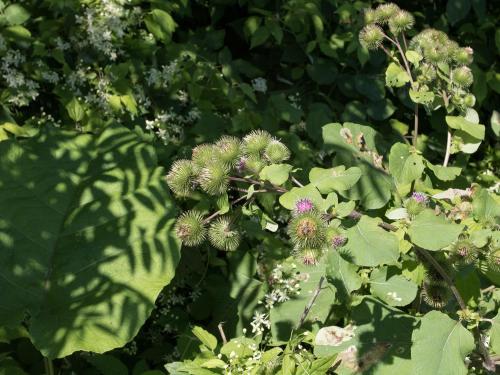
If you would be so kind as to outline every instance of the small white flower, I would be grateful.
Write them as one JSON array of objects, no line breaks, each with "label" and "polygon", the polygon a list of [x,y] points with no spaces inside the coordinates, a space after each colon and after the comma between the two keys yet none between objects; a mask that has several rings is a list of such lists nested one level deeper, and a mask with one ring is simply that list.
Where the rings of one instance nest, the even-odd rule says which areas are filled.
[{"label": "small white flower", "polygon": [[253,90],[257,92],[259,92],[266,93],[268,88],[267,87],[267,82],[265,78],[259,77],[260,78],[256,78],[251,81]]}]

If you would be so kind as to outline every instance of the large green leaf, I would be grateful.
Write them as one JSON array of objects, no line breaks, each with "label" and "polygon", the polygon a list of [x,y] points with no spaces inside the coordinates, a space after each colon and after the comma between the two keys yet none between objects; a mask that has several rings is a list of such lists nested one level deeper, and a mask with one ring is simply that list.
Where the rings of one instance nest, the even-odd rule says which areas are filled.
[{"label": "large green leaf", "polygon": [[[291,333],[297,326],[304,310],[310,301],[319,284],[320,278],[325,276],[326,263],[324,258],[317,266],[311,266],[299,265],[296,270],[300,273],[300,295],[291,297],[288,301],[281,303],[270,310],[271,328],[273,339],[277,342],[287,342],[290,338]],[[335,300],[335,290],[328,283],[324,282],[321,290],[302,327],[311,330],[317,330],[325,321],[330,315],[330,311]]]},{"label": "large green leaf", "polygon": [[446,116],[446,121],[448,125],[452,128],[457,130],[461,130],[474,138],[479,140],[483,140],[485,135],[485,126],[483,125],[472,122],[465,118],[461,116]]},{"label": "large green leaf", "polygon": [[354,264],[361,266],[368,266],[372,267],[384,264],[395,264],[399,256],[399,241],[395,234],[386,231],[378,226],[379,220],[363,216],[358,223],[347,231],[348,242],[345,247]]},{"label": "large green leaf", "polygon": [[370,276],[370,282],[372,295],[376,296],[386,303],[391,306],[405,306],[412,302],[415,298],[417,293],[417,285],[413,282],[408,280],[401,275],[396,275],[388,277],[387,272],[387,266],[379,269],[375,269]]},{"label": "large green leaf", "polygon": [[347,302],[352,292],[360,288],[362,284],[361,278],[357,273],[357,266],[343,259],[339,252],[335,251],[328,252],[326,273],[328,277],[328,281],[332,283],[335,287],[337,292],[337,298]]},{"label": "large green leaf", "polygon": [[424,167],[423,158],[411,149],[408,145],[401,143],[395,143],[391,149],[389,156],[389,170],[399,184],[408,184],[421,177]]},{"label": "large green leaf", "polygon": [[347,122],[342,125],[338,123],[334,123],[328,124],[323,127],[323,136],[324,146],[327,151],[334,151],[336,155],[333,162],[334,165],[343,165],[347,167],[358,167],[361,171],[361,176],[357,183],[350,189],[341,192],[341,195],[350,200],[359,200],[362,205],[367,209],[377,209],[382,207],[389,201],[393,187],[392,180],[388,173],[384,170],[380,164],[381,157],[387,150],[386,144],[381,134],[376,131],[371,127]]},{"label": "large green leaf", "polygon": [[347,169],[343,166],[339,166],[331,169],[316,168],[312,168],[309,174],[309,179],[314,186],[316,186],[321,193],[326,194],[335,191],[342,191],[350,189],[359,179],[361,176],[361,169],[354,167]]},{"label": "large green leaf", "polygon": [[104,352],[123,345],[133,338],[149,315],[160,291],[173,277],[180,255],[180,245],[171,233],[175,212],[167,188],[163,181],[163,170],[157,167],[156,157],[152,147],[140,141],[135,134],[122,127],[111,127],[97,137],[70,132],[42,132],[39,136],[23,141],[8,140],[0,143],[0,298],[0,325],[16,325],[29,314],[29,332],[36,346],[48,357],[63,357],[77,350]]},{"label": "large green leaf", "polygon": [[320,357],[334,354],[353,346],[356,348],[356,362],[357,370],[341,364],[338,373],[343,374],[352,374],[357,373],[383,375],[402,374],[412,374],[412,362],[410,358],[411,339],[413,328],[416,323],[415,318],[387,305],[368,295],[358,305],[354,306],[351,315],[353,324],[354,334],[351,340],[344,341],[338,345],[316,345],[314,349],[315,354]]},{"label": "large green leaf", "polygon": [[412,339],[413,343],[411,354],[414,369],[413,374],[453,375],[464,375],[468,374],[467,368],[464,363],[465,356],[475,348],[473,335],[466,329],[462,325],[459,321],[452,320],[446,315],[438,311],[431,311],[422,318],[420,328],[413,333]]},{"label": "large green leaf", "polygon": [[434,251],[439,250],[449,245],[457,239],[463,228],[463,225],[454,223],[449,221],[443,216],[437,215],[430,209],[426,209],[416,216],[409,228],[408,233],[413,243],[425,249]]}]

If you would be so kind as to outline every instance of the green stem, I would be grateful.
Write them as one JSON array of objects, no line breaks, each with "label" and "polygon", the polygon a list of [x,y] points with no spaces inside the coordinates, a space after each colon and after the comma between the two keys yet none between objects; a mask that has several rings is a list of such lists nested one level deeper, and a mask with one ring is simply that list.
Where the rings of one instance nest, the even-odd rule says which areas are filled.
[{"label": "green stem", "polygon": [[52,360],[46,357],[44,357],[44,361],[45,371],[46,375],[55,375],[55,373],[53,365]]}]

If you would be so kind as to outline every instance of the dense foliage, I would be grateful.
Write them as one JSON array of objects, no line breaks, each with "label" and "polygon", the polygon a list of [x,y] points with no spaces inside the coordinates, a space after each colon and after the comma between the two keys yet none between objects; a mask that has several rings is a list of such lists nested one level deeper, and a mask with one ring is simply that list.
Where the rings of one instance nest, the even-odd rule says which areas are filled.
[{"label": "dense foliage", "polygon": [[500,364],[500,287],[499,104],[500,7],[488,0],[360,1],[336,0],[35,0],[0,2],[0,374],[208,375],[213,374],[487,374],[497,372]]}]

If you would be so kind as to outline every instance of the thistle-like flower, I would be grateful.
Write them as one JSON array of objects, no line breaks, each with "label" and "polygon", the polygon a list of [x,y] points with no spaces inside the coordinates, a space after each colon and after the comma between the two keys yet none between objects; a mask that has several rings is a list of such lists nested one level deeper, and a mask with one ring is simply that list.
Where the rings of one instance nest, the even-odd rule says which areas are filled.
[{"label": "thistle-like flower", "polygon": [[192,149],[192,161],[199,171],[206,166],[212,165],[218,160],[219,154],[217,148],[212,144],[201,144]]},{"label": "thistle-like flower", "polygon": [[443,308],[447,304],[450,297],[449,289],[444,281],[440,281],[428,280],[423,283],[423,287],[422,296],[424,301],[430,306],[434,308],[439,309]]},{"label": "thistle-like flower", "polygon": [[259,156],[255,155],[254,155],[247,157],[245,160],[245,170],[251,173],[251,174],[258,175],[263,168],[267,165],[265,161]]},{"label": "thistle-like flower", "polygon": [[201,170],[197,180],[199,184],[204,191],[210,195],[220,195],[224,193],[227,189],[229,181],[229,170],[227,166],[219,162],[208,165]]},{"label": "thistle-like flower", "polygon": [[377,12],[373,9],[369,8],[365,8],[363,12],[364,22],[365,25],[367,25],[375,23],[378,21],[378,16]]},{"label": "thistle-like flower", "polygon": [[228,217],[219,217],[211,224],[209,229],[208,236],[211,243],[214,247],[220,250],[227,251],[233,251],[237,249],[240,243],[241,236],[238,230],[234,226],[230,218]]},{"label": "thistle-like flower", "polygon": [[322,253],[321,249],[313,248],[306,248],[304,249],[296,249],[295,252],[295,257],[299,259],[304,265],[309,266],[313,266],[317,264],[322,255]]},{"label": "thistle-like flower", "polygon": [[470,264],[474,263],[478,258],[478,249],[468,238],[464,236],[460,236],[458,240],[452,245],[452,250],[454,257],[454,259],[461,263]]},{"label": "thistle-like flower", "polygon": [[384,36],[383,30],[378,26],[374,24],[369,24],[362,29],[359,34],[359,39],[361,44],[370,50],[374,50],[378,48],[382,43]]},{"label": "thistle-like flower", "polygon": [[473,75],[471,69],[465,66],[461,66],[453,70],[451,74],[452,82],[458,86],[461,87],[469,87],[473,82]]},{"label": "thistle-like flower", "polygon": [[347,239],[345,236],[341,235],[338,235],[334,236],[331,242],[332,246],[335,248],[341,247],[346,243]]},{"label": "thistle-like flower", "polygon": [[415,21],[413,15],[409,12],[403,10],[399,10],[389,19],[388,23],[390,31],[394,34],[397,35],[405,31],[412,29]]},{"label": "thistle-like flower", "polygon": [[469,47],[465,47],[463,48],[457,48],[453,56],[454,61],[458,64],[463,65],[468,65],[472,63],[473,59],[473,49]]},{"label": "thistle-like flower", "polygon": [[194,164],[190,160],[186,160],[182,159],[174,162],[166,178],[167,183],[171,190],[177,195],[183,197],[187,196],[194,190],[195,182]]},{"label": "thistle-like flower", "polygon": [[387,23],[392,18],[400,11],[400,9],[396,4],[392,3],[386,3],[388,4],[383,4],[378,6],[375,11],[377,16],[377,22],[383,24]]},{"label": "thistle-like flower", "polygon": [[323,220],[318,212],[310,211],[312,212],[307,212],[292,218],[289,224],[288,232],[293,243],[300,248],[320,248],[325,244],[326,236],[326,224]]},{"label": "thistle-like flower", "polygon": [[264,158],[272,164],[279,163],[289,159],[290,155],[289,149],[281,142],[277,140],[273,139],[266,147],[264,153]]},{"label": "thistle-like flower", "polygon": [[268,145],[272,140],[272,136],[266,131],[262,130],[255,130],[246,135],[243,139],[242,148],[243,152],[247,155],[258,156],[265,150]]},{"label": "thistle-like flower", "polygon": [[190,247],[199,245],[205,240],[207,231],[203,220],[203,216],[200,212],[193,210],[183,212],[177,220],[174,229],[176,236],[181,240],[183,244]]},{"label": "thistle-like flower", "polygon": [[293,212],[297,215],[313,211],[315,208],[314,203],[308,198],[303,198],[298,200],[295,204],[295,206]]},{"label": "thistle-like flower", "polygon": [[491,248],[486,256],[487,264],[488,267],[491,271],[496,272],[500,272],[500,249],[498,248]]},{"label": "thistle-like flower", "polygon": [[215,145],[217,149],[218,157],[222,162],[228,164],[226,165],[233,166],[238,161],[238,157],[240,153],[240,147],[241,143],[239,139],[235,137],[229,136],[223,136],[217,141]]},{"label": "thistle-like flower", "polygon": [[428,198],[424,193],[418,192],[413,192],[411,197],[406,200],[404,204],[405,207],[410,217],[413,217],[417,215],[421,212],[426,208],[428,202]]}]

